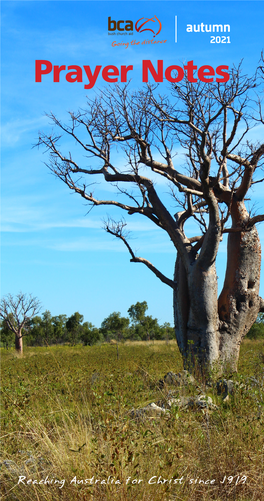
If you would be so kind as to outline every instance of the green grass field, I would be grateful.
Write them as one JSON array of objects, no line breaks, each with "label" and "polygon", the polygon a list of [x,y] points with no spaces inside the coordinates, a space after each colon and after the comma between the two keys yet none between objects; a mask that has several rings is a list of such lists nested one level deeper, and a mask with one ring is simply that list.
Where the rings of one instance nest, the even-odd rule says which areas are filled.
[{"label": "green grass field", "polygon": [[[2,362],[2,441],[1,464],[2,495],[4,500],[65,501],[79,500],[114,501],[133,500],[137,501],[214,500],[260,501],[264,499],[263,428],[264,342],[245,340],[242,346],[238,373],[231,378],[238,383],[233,396],[224,403],[213,386],[207,393],[218,407],[214,410],[180,409],[176,406],[164,416],[134,420],[130,414],[131,410],[163,399],[169,387],[159,388],[158,382],[168,371],[179,372],[182,368],[182,361],[175,342],[129,343],[118,348],[114,345],[34,348],[26,348],[23,358],[17,358],[13,350],[1,350]],[[180,395],[192,395],[197,390],[192,386],[173,388]],[[203,381],[199,381],[200,387],[204,390]]]}]

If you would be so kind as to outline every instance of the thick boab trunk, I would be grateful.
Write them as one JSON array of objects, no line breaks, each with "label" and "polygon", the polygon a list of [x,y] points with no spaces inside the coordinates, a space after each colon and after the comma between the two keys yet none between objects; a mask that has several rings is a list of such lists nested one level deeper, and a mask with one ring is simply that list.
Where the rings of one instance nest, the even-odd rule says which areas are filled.
[{"label": "thick boab trunk", "polygon": [[217,277],[214,263],[208,269],[204,269],[199,266],[194,265],[194,270],[189,274],[188,278],[190,305],[189,316],[187,326],[187,335],[191,350],[193,350],[194,356],[198,356],[198,362],[206,368],[210,365],[219,360],[219,333],[218,329],[219,325],[217,309]]},{"label": "thick boab trunk", "polygon": [[217,307],[217,278],[214,264],[205,269],[200,266],[194,261],[187,274],[185,270],[180,257],[176,259],[175,274],[175,278],[176,286],[174,292],[174,310],[176,339],[184,359],[185,368],[190,368],[198,365],[203,372],[210,366],[219,360],[219,323]]},{"label": "thick boab trunk", "polygon": [[[260,309],[259,288],[260,282],[261,248],[258,233],[254,225],[250,230],[229,234],[228,238],[226,275],[223,289],[219,298],[219,305],[220,331],[221,335],[220,348],[222,361],[229,369],[233,371],[237,370],[240,347],[243,338],[247,333],[252,325],[255,321]],[[247,224],[249,217],[248,213],[243,202],[233,202],[231,212],[233,229]]]},{"label": "thick boab trunk", "polygon": [[186,358],[188,345],[187,330],[187,325],[189,314],[190,304],[188,287],[187,278],[186,272],[184,267],[179,253],[178,252],[175,266],[174,281],[176,285],[174,289],[173,303],[174,313],[174,317],[175,331],[177,343],[181,353],[184,359]]},{"label": "thick boab trunk", "polygon": [[232,224],[233,231],[244,226],[245,231],[238,231],[229,234],[228,238],[226,275],[223,289],[217,302],[217,280],[215,264],[203,269],[197,265],[199,260],[194,261],[187,274],[181,259],[178,254],[175,267],[174,312],[176,339],[185,362],[185,366],[189,368],[198,362],[203,372],[206,367],[217,365],[219,371],[236,371],[238,362],[241,342],[255,321],[260,310],[259,288],[260,280],[261,250],[258,233],[255,227],[246,229],[249,218],[244,202],[234,201],[231,208]]}]

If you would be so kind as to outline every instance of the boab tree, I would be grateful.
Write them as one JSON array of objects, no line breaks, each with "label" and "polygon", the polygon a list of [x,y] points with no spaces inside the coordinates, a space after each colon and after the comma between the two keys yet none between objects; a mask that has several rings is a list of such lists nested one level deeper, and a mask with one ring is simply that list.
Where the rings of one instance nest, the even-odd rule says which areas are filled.
[{"label": "boab tree", "polygon": [[9,330],[15,334],[15,348],[19,354],[23,354],[23,338],[30,326],[30,322],[33,317],[38,314],[40,308],[40,304],[39,300],[30,294],[28,295],[21,292],[15,296],[9,294],[2,298],[0,305],[0,317],[5,323]]},{"label": "boab tree", "polygon": [[[261,181],[260,173],[264,151],[264,143],[252,141],[254,125],[259,137],[263,142],[263,117],[260,97],[256,90],[261,89],[261,70],[251,78],[243,76],[240,67],[231,69],[228,83],[192,83],[187,80],[171,87],[170,97],[158,95],[159,88],[150,86],[130,93],[129,86],[104,89],[88,103],[87,108],[70,114],[70,123],[66,126],[53,115],[49,115],[59,130],[59,135],[40,134],[38,145],[44,145],[50,152],[49,167],[56,176],[93,206],[115,206],[130,215],[139,214],[149,219],[156,226],[168,234],[177,254],[174,277],[168,278],[145,258],[136,256],[127,238],[124,222],[106,221],[106,230],[123,241],[131,256],[131,262],[144,264],[164,283],[173,289],[176,339],[185,361],[195,356],[202,368],[217,362],[223,368],[228,364],[232,370],[236,370],[241,342],[260,311],[264,311],[264,302],[259,296],[261,252],[256,223],[264,220],[264,215],[253,215],[246,209],[245,198],[253,184]],[[226,278],[219,297],[217,297],[217,279],[215,263],[220,241],[224,233],[228,233]],[[89,180],[98,181],[98,176],[115,186],[119,197],[106,201],[90,191]],[[85,159],[81,165],[69,154],[64,153],[59,144],[64,133],[83,149]],[[166,179],[178,210],[174,215],[161,198],[158,175]],[[184,167],[178,167],[173,158],[177,148],[185,151]],[[186,224],[190,219],[196,223],[200,234],[189,236]],[[120,169],[120,158],[124,163]]]}]

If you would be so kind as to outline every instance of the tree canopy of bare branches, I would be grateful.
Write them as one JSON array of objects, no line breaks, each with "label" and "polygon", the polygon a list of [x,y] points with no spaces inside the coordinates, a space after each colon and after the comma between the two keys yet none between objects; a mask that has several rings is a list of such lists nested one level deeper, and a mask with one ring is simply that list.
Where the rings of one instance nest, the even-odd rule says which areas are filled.
[{"label": "tree canopy of bare branches", "polygon": [[[180,85],[172,84],[169,95],[160,94],[158,86],[147,86],[138,90],[131,90],[129,85],[110,87],[99,92],[96,98],[88,100],[86,108],[70,114],[69,124],[63,124],[54,114],[49,115],[56,128],[53,135],[40,134],[38,144],[45,146],[50,155],[49,167],[55,175],[93,207],[100,206],[117,207],[129,215],[140,214],[169,235],[177,256],[174,277],[167,277],[145,258],[136,256],[127,238],[125,220],[105,222],[106,231],[122,240],[130,254],[132,262],[145,264],[161,281],[173,288],[176,337],[185,362],[190,354],[190,344],[202,367],[217,362],[223,367],[229,364],[235,371],[241,340],[264,307],[263,301],[259,296],[260,264],[260,246],[256,224],[264,220],[264,214],[252,214],[246,209],[245,198],[249,198],[252,186],[263,181],[263,160],[264,156],[262,95],[263,91],[263,57],[253,77],[243,75],[241,66],[232,69],[228,83],[191,83],[187,79]],[[215,261],[223,233],[228,233],[227,264],[225,283],[218,299]],[[102,199],[91,188],[94,179],[115,185],[118,196],[114,199]],[[59,145],[64,134],[71,137],[84,153],[82,165]],[[165,178],[169,187],[177,210],[174,214],[163,202],[158,183],[160,177]],[[197,234],[189,235],[185,224],[192,219],[197,224]],[[178,151],[185,152],[184,165],[178,166],[176,155]]]}]

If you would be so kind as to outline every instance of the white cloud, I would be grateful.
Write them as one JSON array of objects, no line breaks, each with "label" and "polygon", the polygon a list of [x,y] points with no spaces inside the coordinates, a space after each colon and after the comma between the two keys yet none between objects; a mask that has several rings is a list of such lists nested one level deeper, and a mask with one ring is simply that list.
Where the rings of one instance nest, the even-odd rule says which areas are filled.
[{"label": "white cloud", "polygon": [[[129,255],[126,246],[113,236],[112,240],[110,236],[106,237],[103,236],[99,239],[93,236],[91,238],[87,237],[78,238],[75,240],[67,240],[54,241],[51,243],[46,244],[46,247],[61,252],[71,252],[96,251],[125,253]],[[147,257],[145,253],[176,253],[173,245],[168,242],[163,241],[157,242],[157,237],[142,241],[136,239],[132,240],[128,240],[137,256],[142,256]]]},{"label": "white cloud", "polygon": [[47,123],[48,118],[45,116],[38,117],[29,119],[18,119],[9,121],[2,125],[2,143],[3,147],[15,147],[17,142],[19,141],[24,134],[34,130],[35,134],[37,129],[44,127]]},{"label": "white cloud", "polygon": [[[88,215],[84,217],[76,217],[76,207],[72,208],[73,215],[69,217],[69,208],[66,215],[63,214],[67,205],[67,198],[64,204],[58,204],[57,199],[49,197],[45,198],[45,195],[39,196],[31,195],[33,196],[22,196],[17,199],[6,197],[2,199],[2,204],[1,231],[8,233],[28,233],[46,231],[55,229],[78,228],[102,229],[107,216],[101,217],[89,217]],[[137,216],[137,220],[132,220],[133,216],[126,218],[127,224],[127,229],[136,232],[143,232],[158,231],[158,229],[153,223],[142,217]],[[119,221],[122,215],[115,212],[113,219]]]}]

